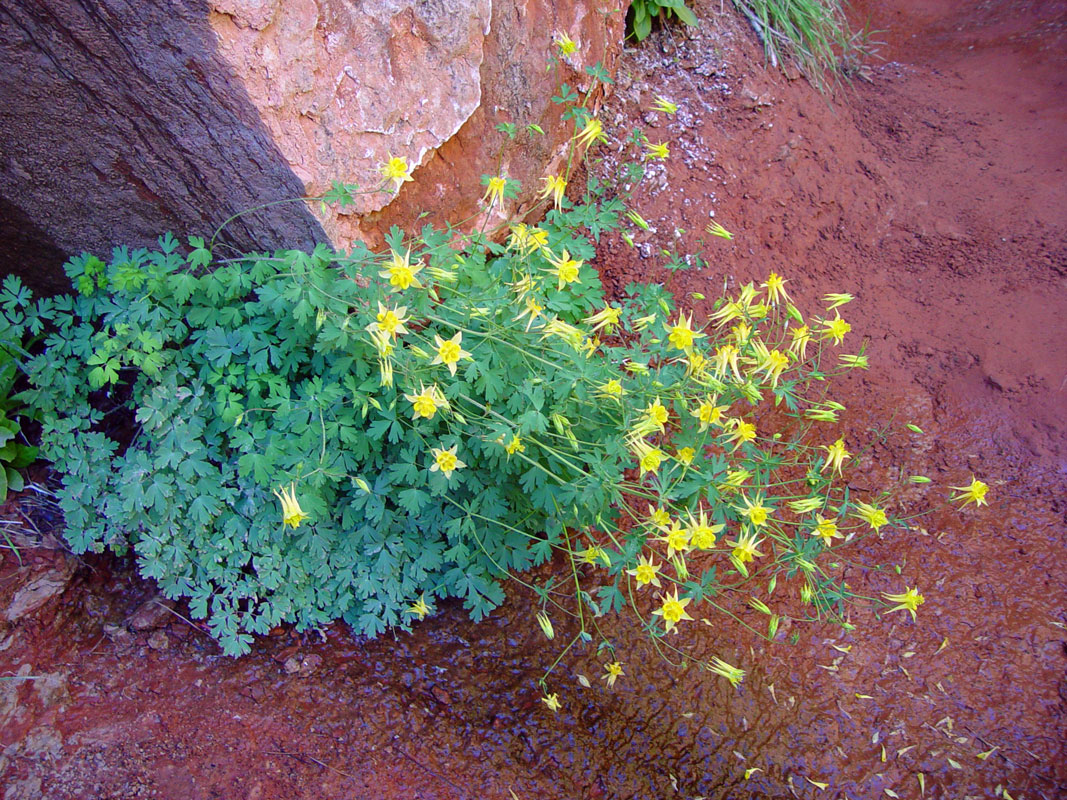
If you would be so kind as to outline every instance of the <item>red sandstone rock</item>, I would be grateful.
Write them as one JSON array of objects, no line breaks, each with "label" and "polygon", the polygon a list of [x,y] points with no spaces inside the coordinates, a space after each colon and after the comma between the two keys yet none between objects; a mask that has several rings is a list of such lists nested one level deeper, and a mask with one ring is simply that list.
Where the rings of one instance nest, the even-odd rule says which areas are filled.
[{"label": "red sandstone rock", "polygon": [[[529,200],[547,171],[555,170],[571,131],[550,99],[562,79],[579,88],[588,80],[582,69],[599,61],[612,70],[622,41],[623,12],[616,4],[595,0],[379,0],[363,3],[340,0],[211,0],[207,7],[193,0],[158,5],[130,4],[124,0],[9,0],[0,16],[0,97],[0,264],[40,285],[64,288],[58,269],[61,256],[87,249],[106,256],[115,244],[152,245],[160,232],[207,235],[230,216],[272,202],[227,224],[222,240],[241,250],[307,246],[328,238],[340,247],[396,224],[407,227],[425,210],[437,222],[462,220],[477,211],[481,174],[500,172],[522,181]],[[369,196],[341,216],[316,204],[274,202],[324,192],[333,180],[379,186],[378,165],[392,154],[422,165],[399,193]],[[566,32],[580,47],[558,74],[546,71],[555,32]],[[546,136],[520,136],[514,143],[495,129],[499,122],[542,126]]]}]

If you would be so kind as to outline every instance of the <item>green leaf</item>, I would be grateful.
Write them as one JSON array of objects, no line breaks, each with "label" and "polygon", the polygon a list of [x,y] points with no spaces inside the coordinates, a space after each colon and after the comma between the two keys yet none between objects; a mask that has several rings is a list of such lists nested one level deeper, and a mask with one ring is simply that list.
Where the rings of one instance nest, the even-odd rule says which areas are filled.
[{"label": "green leaf", "polygon": [[699,21],[692,11],[682,3],[677,3],[672,6],[673,12],[684,24],[695,27],[699,27]]},{"label": "green leaf", "polygon": [[6,466],[4,470],[8,486],[11,491],[18,492],[22,491],[24,487],[24,480],[21,474],[10,466]]}]

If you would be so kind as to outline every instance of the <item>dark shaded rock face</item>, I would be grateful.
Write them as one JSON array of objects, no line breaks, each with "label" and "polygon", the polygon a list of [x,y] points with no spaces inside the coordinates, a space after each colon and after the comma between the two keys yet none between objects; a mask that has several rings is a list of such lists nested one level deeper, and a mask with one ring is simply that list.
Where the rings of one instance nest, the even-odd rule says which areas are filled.
[{"label": "dark shaded rock face", "polygon": [[[240,211],[275,200],[301,197],[304,188],[270,139],[255,108],[216,51],[206,4],[195,0],[163,3],[128,3],[121,0],[5,0],[0,8],[0,177],[0,246],[0,270],[19,274],[38,289],[65,288],[60,266],[65,255],[87,250],[106,255],[114,244],[150,245],[167,229],[179,236],[210,235],[220,223]],[[312,246],[326,236],[303,204],[296,201],[249,213],[226,226],[225,241],[244,250]]]}]

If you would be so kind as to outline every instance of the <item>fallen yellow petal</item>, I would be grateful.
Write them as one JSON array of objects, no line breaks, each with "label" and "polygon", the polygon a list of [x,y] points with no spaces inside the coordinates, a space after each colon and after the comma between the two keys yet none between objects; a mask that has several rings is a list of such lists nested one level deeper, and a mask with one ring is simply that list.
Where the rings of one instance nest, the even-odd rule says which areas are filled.
[{"label": "fallen yellow petal", "polygon": [[985,760],[997,750],[1000,748],[998,747],[993,747],[993,748],[983,753],[978,753],[977,758],[981,760]]},{"label": "fallen yellow petal", "polygon": [[825,790],[829,785],[828,783],[818,782],[813,780],[809,778],[805,778],[807,781],[821,790]]}]

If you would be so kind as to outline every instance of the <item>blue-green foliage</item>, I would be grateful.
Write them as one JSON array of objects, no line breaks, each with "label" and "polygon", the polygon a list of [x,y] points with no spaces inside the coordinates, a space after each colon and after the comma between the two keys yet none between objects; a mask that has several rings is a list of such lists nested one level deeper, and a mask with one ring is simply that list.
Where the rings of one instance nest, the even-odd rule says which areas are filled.
[{"label": "blue-green foliage", "polygon": [[[34,301],[12,281],[3,311],[13,334],[42,334],[43,346],[22,365],[32,385],[20,398],[41,414],[43,453],[63,481],[59,496],[74,551],[133,551],[141,570],[173,598],[184,597],[232,655],[247,651],[252,637],[288,620],[305,629],[341,618],[370,636],[410,620],[403,610],[416,598],[459,597],[476,619],[502,601],[501,577],[544,561],[572,525],[591,524],[617,500],[611,493],[631,459],[621,443],[583,450],[579,442],[604,439],[587,425],[621,425],[585,387],[617,374],[621,346],[594,360],[530,334],[528,350],[500,331],[523,332],[511,283],[521,274],[543,274],[550,267],[539,253],[523,255],[474,236],[457,252],[449,234],[427,228],[417,240],[405,241],[398,230],[389,237],[391,249],[419,262],[455,272],[455,282],[391,295],[379,274],[383,258],[362,247],[341,255],[325,247],[217,261],[201,239],[184,248],[168,234],[155,250],[117,248],[108,263],[86,254],[65,265],[76,293]],[[454,376],[408,347],[397,348],[395,386],[381,386],[377,352],[366,332],[381,300],[408,305],[415,340],[431,351],[433,335],[467,331],[462,344],[472,353]],[[559,290],[551,278],[539,289],[543,306],[565,320],[578,320],[604,303],[597,273],[586,263],[579,282]],[[423,381],[438,383],[456,414],[414,421],[405,396]],[[589,260],[593,247],[557,211],[544,223],[552,250]],[[284,527],[274,490],[293,484],[307,520],[296,529]],[[618,200],[581,209],[579,220],[597,234],[617,225]],[[455,445],[467,466],[447,478],[431,470],[430,448]],[[500,442],[514,434],[560,444],[508,456]],[[576,432],[553,427],[552,414],[592,421]],[[648,313],[638,302],[626,314]]]},{"label": "blue-green foliage", "polygon": [[0,502],[6,500],[9,491],[21,491],[25,483],[19,470],[34,462],[38,448],[26,444],[23,438],[20,418],[28,412],[13,394],[18,371],[18,355],[21,351],[21,340],[28,323],[22,309],[29,301],[29,293],[13,275],[5,279],[0,295],[0,360]]}]

